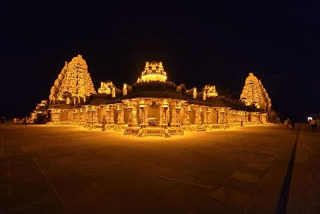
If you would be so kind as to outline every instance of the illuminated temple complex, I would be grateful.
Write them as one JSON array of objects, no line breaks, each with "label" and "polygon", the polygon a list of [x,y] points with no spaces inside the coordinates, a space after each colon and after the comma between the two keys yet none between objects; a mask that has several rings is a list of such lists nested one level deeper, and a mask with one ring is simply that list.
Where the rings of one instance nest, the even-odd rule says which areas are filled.
[{"label": "illuminated temple complex", "polygon": [[90,129],[103,127],[107,130],[117,130],[127,134],[139,136],[152,135],[166,136],[175,135],[181,135],[186,131],[204,131],[209,129],[250,124],[266,123],[271,110],[271,100],[261,82],[251,72],[248,77],[239,100],[224,96],[220,96],[214,84],[207,84],[200,90],[195,87],[187,89],[184,84],[177,85],[167,80],[167,74],[161,62],[146,62],[145,67],[136,83],[131,85],[124,83],[119,89],[112,81],[101,82],[100,87],[96,92],[89,73],[87,64],[80,54],[68,63],[66,62],[50,91],[49,99],[41,102],[31,114],[31,120],[36,123],[41,121],[52,125],[73,125],[86,127]]}]

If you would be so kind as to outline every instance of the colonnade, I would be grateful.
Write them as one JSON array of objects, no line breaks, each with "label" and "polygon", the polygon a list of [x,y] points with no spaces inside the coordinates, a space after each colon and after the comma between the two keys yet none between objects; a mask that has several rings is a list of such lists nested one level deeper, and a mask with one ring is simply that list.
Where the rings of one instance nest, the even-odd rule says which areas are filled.
[{"label": "colonnade", "polygon": [[98,127],[104,123],[107,129],[111,129],[115,127],[120,128],[145,128],[156,127],[176,129],[189,129],[195,127],[209,128],[215,125],[228,124],[259,123],[263,123],[267,122],[267,113],[249,112],[239,110],[235,110],[228,107],[213,107],[202,105],[190,104],[186,101],[174,99],[142,98],[124,100],[120,103],[95,105],[85,105],[75,108],[51,108],[51,122],[58,124],[76,124],[91,128]]}]

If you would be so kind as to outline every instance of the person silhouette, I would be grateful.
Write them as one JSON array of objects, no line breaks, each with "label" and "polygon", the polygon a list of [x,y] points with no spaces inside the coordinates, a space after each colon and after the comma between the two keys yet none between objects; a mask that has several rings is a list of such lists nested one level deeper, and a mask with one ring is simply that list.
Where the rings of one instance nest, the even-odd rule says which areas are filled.
[{"label": "person silhouette", "polygon": [[312,120],[310,122],[312,132],[316,132],[317,130],[317,122],[315,118],[312,118]]}]

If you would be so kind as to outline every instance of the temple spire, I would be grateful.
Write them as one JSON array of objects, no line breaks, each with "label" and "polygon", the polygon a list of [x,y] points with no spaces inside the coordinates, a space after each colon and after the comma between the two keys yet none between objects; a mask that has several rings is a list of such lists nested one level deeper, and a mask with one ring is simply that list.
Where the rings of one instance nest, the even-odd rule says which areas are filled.
[{"label": "temple spire", "polygon": [[157,81],[164,82],[167,80],[167,76],[162,64],[162,62],[159,62],[153,61],[151,62],[146,62],[144,71],[142,73],[141,78],[138,78],[137,82],[142,82]]},{"label": "temple spire", "polygon": [[79,54],[68,63],[66,61],[63,68],[51,89],[50,92],[49,100],[65,100],[64,94],[68,94],[72,97],[80,98],[81,97],[85,99],[85,96],[89,96],[91,94],[95,94],[96,92],[89,73],[88,68],[86,61],[81,57],[83,56]]},{"label": "temple spire", "polygon": [[246,78],[244,87],[241,94],[240,99],[243,102],[248,106],[250,105],[254,105],[258,108],[265,110],[267,112],[271,111],[271,100],[266,90],[261,82],[253,73],[249,73],[249,76]]}]

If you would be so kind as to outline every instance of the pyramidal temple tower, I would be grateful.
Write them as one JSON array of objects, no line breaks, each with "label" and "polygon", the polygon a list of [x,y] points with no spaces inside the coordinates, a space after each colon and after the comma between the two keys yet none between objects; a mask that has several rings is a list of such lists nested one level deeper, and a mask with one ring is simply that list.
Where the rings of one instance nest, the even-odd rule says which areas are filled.
[{"label": "pyramidal temple tower", "polygon": [[240,99],[243,102],[248,106],[250,105],[254,105],[258,108],[262,109],[267,112],[269,113],[271,110],[271,100],[266,90],[261,82],[253,73],[249,73],[249,76],[246,78],[244,87],[241,94]]},{"label": "pyramidal temple tower", "polygon": [[144,71],[142,73],[141,78],[138,78],[137,82],[148,82],[153,81],[166,82],[167,80],[167,75],[165,71],[164,70],[162,62],[159,62],[154,61],[150,62],[146,62]]},{"label": "pyramidal temple tower", "polygon": [[67,103],[73,102],[74,103],[80,103],[81,101],[85,101],[86,97],[92,94],[96,94],[92,80],[88,71],[88,67],[86,62],[80,54],[72,59],[69,63],[65,62],[65,64],[62,70],[55,81],[50,91],[49,100],[54,103],[57,101],[64,101]]}]

